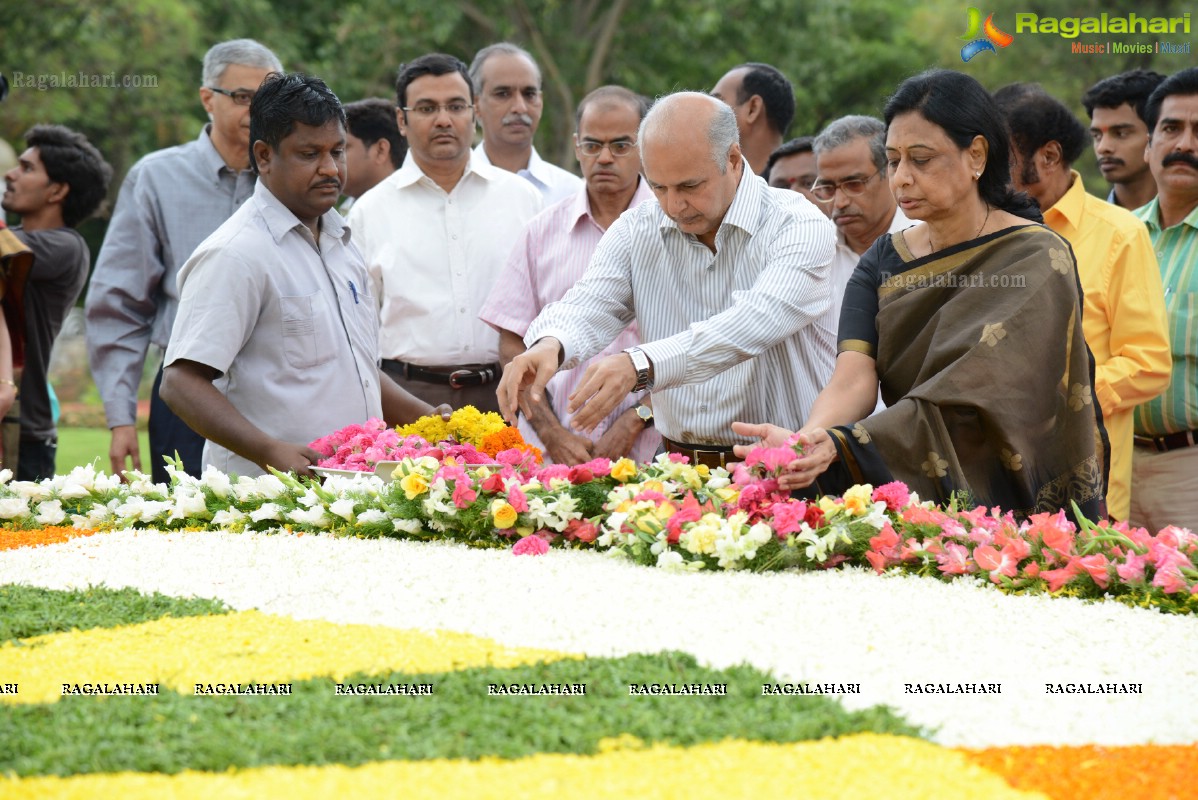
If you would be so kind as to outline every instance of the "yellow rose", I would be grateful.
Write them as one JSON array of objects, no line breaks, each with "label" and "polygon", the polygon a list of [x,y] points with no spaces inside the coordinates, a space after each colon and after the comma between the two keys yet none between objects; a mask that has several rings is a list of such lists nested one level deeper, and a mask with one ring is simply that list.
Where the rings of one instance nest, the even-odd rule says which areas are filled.
[{"label": "yellow rose", "polygon": [[498,499],[492,502],[491,511],[495,527],[499,529],[507,529],[514,526],[518,518],[518,513],[511,504],[502,499]]},{"label": "yellow rose", "polygon": [[413,472],[403,477],[400,483],[401,487],[404,491],[407,499],[411,500],[422,494],[428,490],[428,481],[423,475]]},{"label": "yellow rose", "polygon": [[872,499],[873,487],[868,484],[863,485],[855,485],[845,492],[843,498],[846,511],[855,516],[864,515],[872,506]]},{"label": "yellow rose", "polygon": [[826,496],[820,496],[818,504],[820,509],[826,516],[830,516],[841,511],[843,507],[830,497]]},{"label": "yellow rose", "polygon": [[637,473],[636,464],[630,459],[625,457],[619,459],[612,464],[611,476],[621,482],[626,482],[633,478]]},{"label": "yellow rose", "polygon": [[655,516],[660,520],[664,522],[670,519],[675,514],[677,510],[675,506],[668,502],[664,502],[656,508],[654,512]]}]

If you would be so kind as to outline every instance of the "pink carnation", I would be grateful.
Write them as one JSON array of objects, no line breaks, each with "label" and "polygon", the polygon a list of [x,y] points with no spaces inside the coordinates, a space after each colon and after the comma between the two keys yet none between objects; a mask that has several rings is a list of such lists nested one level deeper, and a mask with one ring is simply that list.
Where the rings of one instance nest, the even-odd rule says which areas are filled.
[{"label": "pink carnation", "polygon": [[516,542],[512,549],[513,555],[542,555],[548,552],[550,548],[549,543],[542,537],[535,535],[530,535],[522,538]]},{"label": "pink carnation", "polygon": [[873,502],[881,501],[886,503],[888,511],[898,511],[909,503],[910,499],[909,489],[903,482],[894,481],[875,488],[872,497]]}]

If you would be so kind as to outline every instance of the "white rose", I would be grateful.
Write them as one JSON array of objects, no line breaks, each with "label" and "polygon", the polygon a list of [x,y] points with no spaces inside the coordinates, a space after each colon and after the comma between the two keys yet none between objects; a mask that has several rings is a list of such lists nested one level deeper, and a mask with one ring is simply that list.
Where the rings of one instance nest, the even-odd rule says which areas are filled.
[{"label": "white rose", "polygon": [[61,504],[57,499],[40,503],[37,508],[37,514],[34,520],[39,524],[49,526],[59,525],[66,519],[66,515],[61,506]]},{"label": "white rose", "polygon": [[21,497],[0,499],[0,519],[10,519],[28,514],[30,510],[26,499]]}]

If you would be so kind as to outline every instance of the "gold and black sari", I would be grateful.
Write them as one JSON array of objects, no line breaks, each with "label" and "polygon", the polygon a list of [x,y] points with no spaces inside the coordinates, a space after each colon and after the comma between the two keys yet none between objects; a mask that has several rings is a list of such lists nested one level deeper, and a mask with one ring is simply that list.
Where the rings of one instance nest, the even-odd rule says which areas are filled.
[{"label": "gold and black sari", "polygon": [[820,480],[820,491],[844,490],[834,484],[903,482],[923,498],[945,504],[954,494],[976,505],[997,506],[1021,516],[1078,506],[1090,520],[1105,516],[1104,492],[1108,462],[1106,437],[1093,389],[1093,360],[1082,334],[1080,288],[1069,243],[1041,225],[1009,228],[922,258],[912,256],[901,233],[882,237],[861,260],[845,294],[838,349],[858,351],[875,358],[885,409],[855,424],[830,430],[841,459]]}]

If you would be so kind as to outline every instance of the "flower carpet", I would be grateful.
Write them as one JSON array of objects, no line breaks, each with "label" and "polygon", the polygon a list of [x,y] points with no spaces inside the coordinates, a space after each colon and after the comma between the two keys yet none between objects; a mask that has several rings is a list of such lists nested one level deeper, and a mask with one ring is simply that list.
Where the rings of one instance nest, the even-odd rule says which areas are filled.
[{"label": "flower carpet", "polygon": [[[777,491],[775,475],[788,452],[757,451],[732,473],[661,459],[653,465],[598,461],[577,468],[543,467],[517,442],[439,445],[374,428],[326,444],[342,466],[379,472],[311,480],[175,475],[169,487],[130,472],[127,483],[87,468],[34,485],[0,477],[0,797],[487,797],[1150,798],[1188,797],[1198,773],[1198,537],[1179,527],[1153,533],[1046,514],[1019,523],[999,510],[933,506],[899,486],[855,487],[842,497],[801,502]],[[344,463],[385,440],[366,463]]]}]

